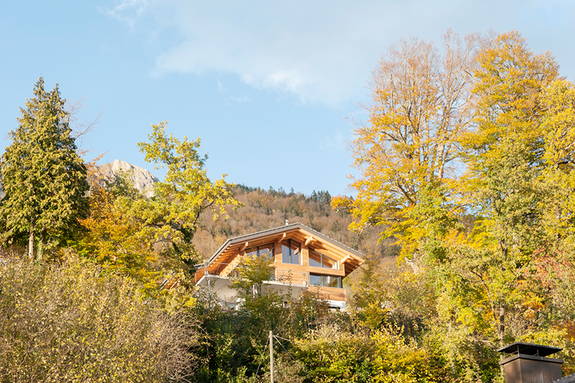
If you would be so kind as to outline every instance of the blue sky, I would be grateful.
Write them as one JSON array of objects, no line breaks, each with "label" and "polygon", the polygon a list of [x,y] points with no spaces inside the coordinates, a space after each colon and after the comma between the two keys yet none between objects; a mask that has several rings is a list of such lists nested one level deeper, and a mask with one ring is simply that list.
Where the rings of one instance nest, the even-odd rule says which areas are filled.
[{"label": "blue sky", "polygon": [[135,144],[145,139],[153,122],[168,121],[170,131],[177,136],[201,137],[203,151],[209,154],[207,168],[214,178],[225,172],[230,181],[252,186],[293,188],[297,191],[328,190],[334,194],[350,193],[348,175],[353,172],[350,143],[353,139],[353,131],[365,121],[364,107],[369,101],[370,75],[387,48],[403,39],[414,37],[437,41],[449,27],[458,33],[520,31],[535,51],[552,51],[561,66],[562,73],[572,80],[575,76],[575,1],[518,1],[396,0],[236,1],[151,0],[35,1],[5,1],[0,16],[0,148],[8,144],[8,132],[16,127],[16,119],[38,76],[43,76],[50,86],[59,82],[63,95],[75,111],[74,125],[79,129],[90,126],[89,132],[80,138],[79,144],[88,160],[104,154],[103,162],[121,159],[147,167]]}]

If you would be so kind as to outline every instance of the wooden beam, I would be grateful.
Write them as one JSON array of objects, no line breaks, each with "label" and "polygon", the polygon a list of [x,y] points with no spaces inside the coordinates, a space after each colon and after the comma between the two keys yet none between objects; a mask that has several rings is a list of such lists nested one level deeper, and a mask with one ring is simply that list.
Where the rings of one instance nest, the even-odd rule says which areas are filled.
[{"label": "wooden beam", "polygon": [[248,247],[249,243],[250,242],[246,241],[240,250],[240,252],[243,252]]},{"label": "wooden beam", "polygon": [[307,247],[313,242],[314,238],[310,236],[305,239],[304,246]]},{"label": "wooden beam", "polygon": [[285,232],[276,240],[277,243],[281,243],[282,241],[286,239],[287,235]]}]

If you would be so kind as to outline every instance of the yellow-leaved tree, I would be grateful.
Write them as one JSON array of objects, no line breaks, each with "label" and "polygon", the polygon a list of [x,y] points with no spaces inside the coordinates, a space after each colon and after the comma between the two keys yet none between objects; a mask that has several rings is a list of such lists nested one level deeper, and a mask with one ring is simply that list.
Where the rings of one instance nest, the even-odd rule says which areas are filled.
[{"label": "yellow-leaved tree", "polygon": [[143,225],[142,238],[152,238],[157,245],[162,245],[174,261],[188,271],[203,257],[195,251],[192,241],[200,223],[200,218],[204,212],[210,211],[214,219],[221,215],[226,215],[226,208],[240,205],[232,194],[232,185],[226,182],[224,177],[213,181],[208,176],[205,167],[207,156],[199,154],[200,139],[190,140],[186,137],[181,140],[166,133],[166,122],[152,126],[152,131],[149,136],[150,142],[139,143],[139,147],[144,154],[146,161],[165,171],[165,180],[155,183],[155,194],[152,198],[139,200],[132,205],[131,214]]},{"label": "yellow-leaved tree", "polygon": [[215,217],[226,213],[226,208],[236,206],[240,203],[232,196],[231,186],[223,178],[213,181],[208,177],[205,167],[206,157],[199,153],[200,140],[178,139],[166,133],[166,123],[153,125],[149,142],[138,144],[146,156],[145,160],[165,169],[165,179],[154,184],[154,195],[148,199],[136,191],[121,175],[105,185],[97,181],[93,185],[90,197],[91,215],[82,222],[87,231],[79,246],[81,252],[111,269],[131,276],[143,282],[147,288],[157,289],[162,280],[185,283],[194,270],[194,264],[201,261],[201,255],[196,252],[192,241],[200,222],[202,214],[209,211]]},{"label": "yellow-leaved tree", "polygon": [[[401,248],[401,257],[412,264],[413,275],[422,283],[419,290],[426,297],[414,297],[435,306],[431,313],[419,311],[422,328],[419,338],[443,349],[455,368],[461,368],[468,381],[490,381],[498,375],[496,348],[507,342],[523,340],[563,345],[575,339],[575,317],[569,287],[575,279],[574,236],[575,181],[573,148],[575,140],[575,92],[572,84],[560,78],[557,64],[550,55],[533,53],[518,33],[510,32],[463,47],[462,53],[445,55],[462,58],[457,75],[430,70],[434,49],[423,43],[407,44],[384,60],[378,72],[370,124],[357,132],[356,160],[365,172],[356,183],[357,199],[336,199],[335,207],[345,207],[355,216],[354,229],[368,225],[381,225],[382,238],[393,237]],[[451,83],[460,83],[457,102],[449,104],[445,91],[454,88],[434,85],[444,76]],[[401,312],[400,301],[381,287],[375,294],[383,294],[387,313]],[[373,291],[355,291],[366,297],[373,296]],[[397,280],[408,277],[404,272]]]},{"label": "yellow-leaved tree", "polygon": [[[479,40],[473,36],[462,39],[447,32],[441,52],[429,43],[416,40],[401,43],[399,47],[390,50],[381,62],[374,76],[373,103],[370,109],[369,123],[356,131],[357,137],[354,144],[355,163],[363,172],[362,177],[352,184],[357,191],[357,197],[352,200],[334,198],[334,207],[346,206],[356,219],[350,228],[359,230],[367,225],[379,225],[382,229],[382,238],[395,237],[403,255],[412,258],[417,255],[420,245],[419,240],[425,236],[424,230],[435,230],[421,225],[421,220],[433,215],[441,215],[443,220],[449,220],[447,184],[457,169],[456,159],[458,150],[457,138],[467,130],[471,119],[469,104],[473,65],[473,59]],[[419,205],[431,200],[441,202],[442,211],[429,210]]]},{"label": "yellow-leaved tree", "polygon": [[[526,289],[524,273],[544,242],[541,224],[543,195],[536,184],[545,166],[543,158],[544,144],[542,122],[545,111],[541,96],[558,75],[557,66],[550,54],[538,55],[531,52],[519,34],[513,32],[500,35],[477,56],[478,66],[474,74],[474,129],[462,138],[467,172],[461,183],[465,203],[471,207],[475,218],[474,227],[463,244],[459,244],[456,254],[459,271],[452,269],[466,287],[452,290],[451,298],[462,297],[462,291],[473,292],[476,307],[467,313],[486,336],[494,336],[501,343],[525,333],[529,327],[535,325],[526,314],[539,304],[539,299]],[[463,299],[463,305],[470,306]]]},{"label": "yellow-leaved tree", "polygon": [[110,271],[129,276],[142,283],[145,288],[151,291],[157,290],[159,280],[163,274],[159,254],[153,247],[153,241],[144,239],[137,235],[142,229],[142,225],[129,214],[131,206],[135,201],[145,198],[129,182],[123,175],[117,175],[111,180],[103,179],[99,173],[96,166],[92,164],[88,167],[91,181],[89,199],[90,215],[80,221],[85,230],[84,234],[79,240],[76,247],[81,254],[103,265]]}]

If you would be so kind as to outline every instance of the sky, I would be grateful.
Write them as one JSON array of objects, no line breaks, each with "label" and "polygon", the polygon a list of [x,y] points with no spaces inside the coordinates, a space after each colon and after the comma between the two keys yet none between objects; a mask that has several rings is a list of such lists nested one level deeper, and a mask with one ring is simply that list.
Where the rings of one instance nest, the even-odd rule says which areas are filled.
[{"label": "sky", "polygon": [[64,0],[36,1],[4,1],[0,16],[0,150],[10,142],[8,132],[16,128],[19,109],[31,95],[34,82],[42,75],[50,88],[57,82],[73,113],[75,130],[86,131],[77,141],[87,161],[101,157],[100,163],[121,159],[161,174],[145,163],[136,143],[146,140],[151,124],[167,120],[169,132],[178,137],[202,138],[201,151],[208,154],[207,170],[214,179],[225,173],[228,181],[252,186],[281,188],[309,194],[314,190],[327,190],[333,194],[352,194],[350,175],[357,174],[353,167],[352,143],[355,130],[366,123],[372,72],[388,49],[402,40],[416,38],[437,42],[449,28],[459,34],[519,31],[535,52],[551,51],[561,66],[561,73],[571,80],[575,80],[575,1],[485,0],[336,0],[292,1],[236,0],[94,0],[90,1]]}]

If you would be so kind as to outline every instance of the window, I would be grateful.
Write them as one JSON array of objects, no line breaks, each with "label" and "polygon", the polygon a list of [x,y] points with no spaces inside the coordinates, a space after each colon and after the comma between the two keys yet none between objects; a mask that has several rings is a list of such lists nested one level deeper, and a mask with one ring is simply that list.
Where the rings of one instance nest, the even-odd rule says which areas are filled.
[{"label": "window", "polygon": [[[264,264],[271,266],[274,261],[274,244],[266,244],[266,245],[250,247],[245,250],[245,256],[252,258],[257,258],[257,261],[260,261]],[[275,280],[274,272],[269,268],[269,274],[270,275],[266,276],[266,280]],[[238,277],[242,276],[236,267],[230,276]],[[258,272],[258,278],[263,275]],[[257,293],[255,290],[253,294]],[[262,269],[262,274],[264,271]]]},{"label": "window", "polygon": [[300,264],[300,258],[301,248],[299,243],[290,239],[289,239],[284,243],[282,245],[282,263],[287,264]]},{"label": "window", "polygon": [[267,256],[271,258],[273,258],[273,244],[269,244],[265,245],[249,248],[245,251],[245,255],[250,256]]},{"label": "window", "polygon": [[337,261],[325,255],[310,249],[309,258],[309,265],[315,267],[327,268],[332,269],[337,269],[338,267]]},{"label": "window", "polygon": [[331,287],[342,288],[342,276],[334,276],[318,274],[314,274],[310,273],[310,280],[309,278],[310,285],[315,286]]}]

